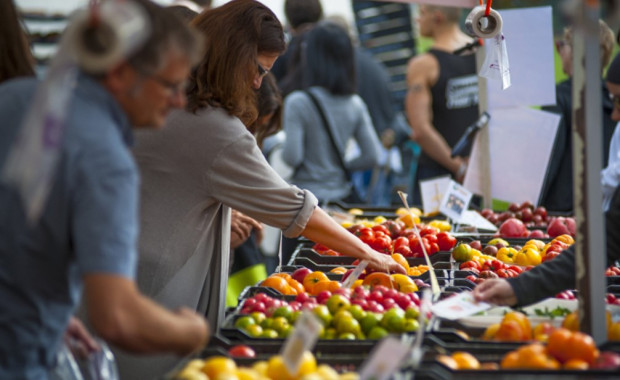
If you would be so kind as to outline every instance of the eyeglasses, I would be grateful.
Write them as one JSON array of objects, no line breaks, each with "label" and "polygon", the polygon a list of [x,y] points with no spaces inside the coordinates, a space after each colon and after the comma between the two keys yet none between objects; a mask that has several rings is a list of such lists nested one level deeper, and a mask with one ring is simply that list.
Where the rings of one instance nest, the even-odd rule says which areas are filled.
[{"label": "eyeglasses", "polygon": [[260,63],[257,63],[257,67],[259,76],[261,78],[265,77],[269,72],[270,71],[262,67]]},{"label": "eyeglasses", "polygon": [[187,87],[187,82],[183,81],[179,83],[174,83],[156,75],[149,75],[148,78],[153,80],[165,88],[170,94],[172,96],[184,95]]}]

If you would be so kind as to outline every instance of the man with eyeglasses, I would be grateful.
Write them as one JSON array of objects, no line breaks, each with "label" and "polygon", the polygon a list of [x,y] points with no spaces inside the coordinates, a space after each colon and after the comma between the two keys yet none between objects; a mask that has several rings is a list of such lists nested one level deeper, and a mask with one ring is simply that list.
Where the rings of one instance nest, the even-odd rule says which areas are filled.
[{"label": "man with eyeglasses", "polygon": [[[575,271],[575,247],[574,245],[552,260],[547,261],[515,278],[509,279],[488,279],[474,289],[475,300],[488,302],[499,305],[517,306],[525,306],[539,301],[547,297],[551,297],[560,292],[567,289],[574,289],[576,284]],[[606,236],[606,253],[608,262],[612,263],[620,259],[620,194],[620,141],[620,131],[616,127],[610,146],[610,154],[609,163],[602,173]],[[609,67],[605,83],[613,99],[614,106],[611,118],[616,122],[620,121],[620,58],[618,54]]]},{"label": "man with eyeglasses", "polygon": [[[76,81],[66,119],[60,157],[46,205],[38,222],[30,225],[17,190],[0,181],[0,305],[0,379],[46,379],[53,368],[62,336],[83,292],[83,300],[90,324],[99,336],[122,349],[135,352],[186,355],[204,346],[208,337],[208,327],[204,318],[186,307],[168,311],[142,295],[135,284],[138,225],[138,172],[128,147],[132,141],[132,127],[161,127],[171,109],[184,107],[186,103],[183,86],[193,64],[200,55],[199,36],[165,10],[147,0],[131,0],[143,8],[152,26],[152,33],[142,47],[125,60],[104,72],[80,73]],[[3,166],[38,85],[36,79],[16,79],[0,86],[0,168]]]}]

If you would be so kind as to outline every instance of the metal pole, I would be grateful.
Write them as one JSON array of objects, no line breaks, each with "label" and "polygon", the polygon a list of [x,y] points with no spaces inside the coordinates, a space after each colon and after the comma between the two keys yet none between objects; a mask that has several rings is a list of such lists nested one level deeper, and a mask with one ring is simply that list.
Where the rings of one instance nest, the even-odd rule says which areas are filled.
[{"label": "metal pole", "polygon": [[[491,176],[490,159],[490,147],[489,124],[478,132],[478,139],[477,143],[479,154],[477,163],[480,177],[483,200],[483,207],[488,208],[492,208]],[[482,113],[488,110],[487,78],[478,75],[479,103],[479,114],[482,115]],[[476,57],[477,73],[483,64],[486,53],[483,45],[476,50]]]},{"label": "metal pole", "polygon": [[572,127],[573,139],[573,155],[574,201],[577,226],[576,251],[576,273],[579,304],[579,319],[581,331],[591,334],[598,345],[606,340],[606,328],[604,292],[606,280],[603,274],[605,269],[606,253],[602,207],[602,194],[600,180],[600,173],[602,166],[601,150],[602,138],[601,69],[600,70],[599,23],[600,6],[598,0],[584,0],[576,9],[573,45],[573,123]]}]

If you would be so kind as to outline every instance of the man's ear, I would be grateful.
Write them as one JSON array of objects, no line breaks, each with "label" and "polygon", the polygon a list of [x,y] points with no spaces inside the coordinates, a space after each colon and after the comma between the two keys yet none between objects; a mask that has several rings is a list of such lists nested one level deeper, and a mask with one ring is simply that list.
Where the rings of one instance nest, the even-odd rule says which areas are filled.
[{"label": "man's ear", "polygon": [[113,94],[118,94],[126,92],[128,88],[133,87],[137,78],[137,73],[135,69],[126,62],[123,62],[116,65],[105,74],[103,81],[104,86]]}]

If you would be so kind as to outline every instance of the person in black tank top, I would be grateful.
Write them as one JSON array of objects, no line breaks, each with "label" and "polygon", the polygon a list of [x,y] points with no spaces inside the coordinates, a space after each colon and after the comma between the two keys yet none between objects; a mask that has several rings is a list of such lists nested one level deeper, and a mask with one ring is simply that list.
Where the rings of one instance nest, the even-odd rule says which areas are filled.
[{"label": "person in black tank top", "polygon": [[471,54],[462,56],[452,54],[453,51],[472,41],[459,29],[460,10],[456,8],[425,5],[421,5],[418,22],[421,35],[434,38],[434,44],[428,52],[415,57],[409,62],[407,77],[409,89],[405,102],[408,120],[412,129],[412,137],[422,149],[413,185],[412,204],[421,205],[419,181],[449,174],[453,179],[462,182],[467,166],[467,157],[450,157],[451,149],[463,134],[466,128],[478,119],[478,83],[475,59],[475,55]]}]

